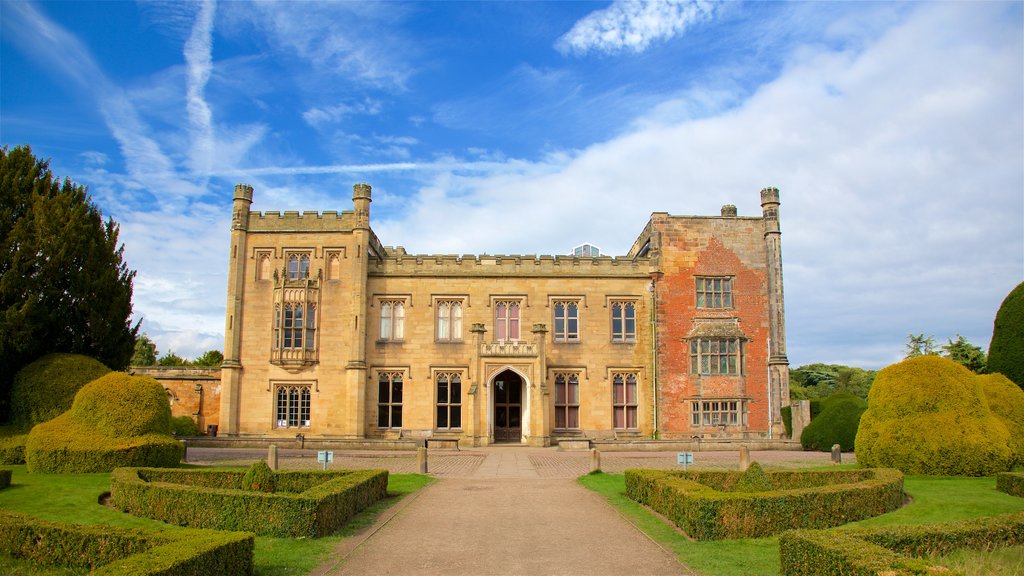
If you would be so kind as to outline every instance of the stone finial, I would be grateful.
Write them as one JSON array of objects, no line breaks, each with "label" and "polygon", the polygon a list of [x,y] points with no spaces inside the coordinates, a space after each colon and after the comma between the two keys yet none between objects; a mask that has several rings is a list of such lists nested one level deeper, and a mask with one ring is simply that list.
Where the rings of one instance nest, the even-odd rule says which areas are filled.
[{"label": "stone finial", "polygon": [[721,217],[737,217],[737,208],[735,205],[727,204],[722,206],[721,211]]}]

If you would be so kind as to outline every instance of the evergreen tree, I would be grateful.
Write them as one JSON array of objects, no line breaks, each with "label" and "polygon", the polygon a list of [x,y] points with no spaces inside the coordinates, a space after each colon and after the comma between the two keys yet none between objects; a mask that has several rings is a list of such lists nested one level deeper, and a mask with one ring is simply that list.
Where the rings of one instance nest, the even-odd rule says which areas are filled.
[{"label": "evergreen tree", "polygon": [[979,347],[971,343],[959,333],[957,340],[947,339],[948,343],[942,346],[944,356],[964,366],[977,374],[984,372],[986,367],[986,356],[983,350]]},{"label": "evergreen tree", "polygon": [[123,246],[118,246],[118,225],[111,219],[105,220],[85,189],[68,179],[61,182],[49,171],[48,162],[36,159],[28,145],[0,149],[0,367],[0,418],[6,421],[12,376],[22,367],[48,353],[63,352],[90,356],[115,369],[125,368],[132,356],[139,325],[131,325],[133,279],[135,274],[123,261]]},{"label": "evergreen tree", "polygon": [[1015,287],[1004,300],[999,309],[995,318],[992,338],[990,343],[987,369],[988,373],[1001,373],[1019,386],[1024,388],[1024,282]]},{"label": "evergreen tree", "polygon": [[136,341],[133,355],[130,362],[130,366],[152,366],[157,363],[158,351],[155,343],[145,334],[140,334]]}]

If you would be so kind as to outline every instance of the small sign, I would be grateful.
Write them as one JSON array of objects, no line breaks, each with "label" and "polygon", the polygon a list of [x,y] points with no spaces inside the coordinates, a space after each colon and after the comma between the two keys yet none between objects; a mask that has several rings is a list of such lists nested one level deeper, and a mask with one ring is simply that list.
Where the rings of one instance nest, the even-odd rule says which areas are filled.
[{"label": "small sign", "polygon": [[686,466],[693,463],[693,452],[678,452],[677,455],[677,464],[684,466],[684,471],[686,468]]},{"label": "small sign", "polygon": [[327,464],[333,462],[333,451],[326,451],[322,450],[318,452],[317,461],[323,465],[325,471],[327,467]]}]

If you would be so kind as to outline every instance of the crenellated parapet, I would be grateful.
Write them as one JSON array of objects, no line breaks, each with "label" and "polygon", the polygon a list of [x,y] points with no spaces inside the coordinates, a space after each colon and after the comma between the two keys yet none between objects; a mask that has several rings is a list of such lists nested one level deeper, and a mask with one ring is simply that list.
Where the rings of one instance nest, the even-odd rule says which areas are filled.
[{"label": "crenellated parapet", "polygon": [[277,212],[270,211],[266,212],[253,212],[249,214],[248,227],[249,232],[351,232],[356,226],[356,217],[354,211],[322,211],[306,211],[302,212],[294,211]]},{"label": "crenellated parapet", "polygon": [[410,255],[401,250],[388,251],[388,256],[369,264],[368,272],[370,276],[499,277],[505,276],[528,277],[580,277],[647,278],[650,272],[650,258],[610,257],[582,257],[555,255],[464,255],[449,254],[437,255]]}]

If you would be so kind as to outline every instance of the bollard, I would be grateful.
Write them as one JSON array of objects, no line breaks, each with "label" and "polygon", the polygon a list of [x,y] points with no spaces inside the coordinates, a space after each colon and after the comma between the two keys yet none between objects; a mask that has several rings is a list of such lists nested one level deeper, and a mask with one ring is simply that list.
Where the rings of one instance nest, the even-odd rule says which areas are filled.
[{"label": "bollard", "polygon": [[741,445],[739,451],[739,471],[745,471],[749,468],[750,462],[749,448],[746,445]]},{"label": "bollard", "polygon": [[833,464],[842,464],[842,455],[841,446],[838,444],[834,444],[831,450],[831,459]]},{"label": "bollard", "polygon": [[417,462],[419,473],[424,474],[428,473],[428,469],[427,450],[424,446],[417,449]]},{"label": "bollard", "polygon": [[277,445],[270,444],[268,448],[267,462],[269,467],[272,471],[277,471],[279,466],[278,459]]},{"label": "bollard", "polygon": [[590,453],[590,473],[595,473],[601,471],[600,458],[600,452],[595,448],[591,448]]}]

